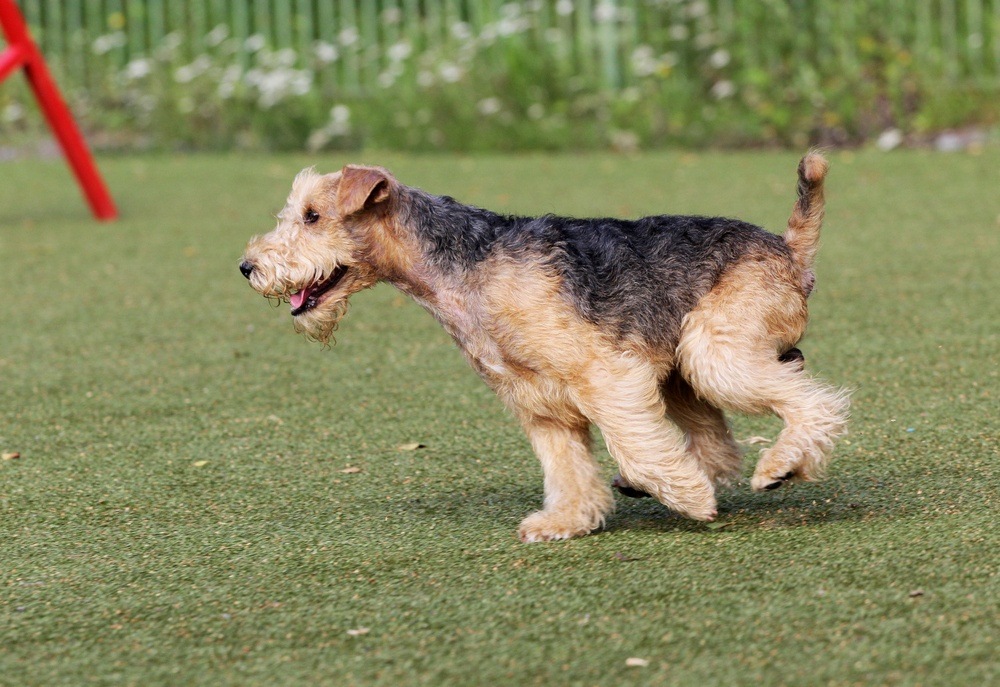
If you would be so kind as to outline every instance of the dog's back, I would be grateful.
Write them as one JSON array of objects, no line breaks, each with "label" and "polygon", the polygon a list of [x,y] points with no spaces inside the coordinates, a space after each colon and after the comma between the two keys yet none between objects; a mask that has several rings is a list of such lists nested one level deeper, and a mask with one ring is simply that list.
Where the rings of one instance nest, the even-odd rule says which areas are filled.
[{"label": "dog's back", "polygon": [[636,336],[661,350],[672,350],[678,341],[682,320],[731,265],[741,260],[767,256],[792,266],[793,254],[782,238],[748,222],[720,217],[662,215],[630,220],[611,218],[574,218],[549,215],[538,217],[506,216],[460,203],[449,197],[440,197],[413,190],[413,201],[425,208],[417,225],[430,261],[447,271],[473,272],[485,261],[503,256],[545,265],[557,273],[565,294],[582,317],[618,337]]}]

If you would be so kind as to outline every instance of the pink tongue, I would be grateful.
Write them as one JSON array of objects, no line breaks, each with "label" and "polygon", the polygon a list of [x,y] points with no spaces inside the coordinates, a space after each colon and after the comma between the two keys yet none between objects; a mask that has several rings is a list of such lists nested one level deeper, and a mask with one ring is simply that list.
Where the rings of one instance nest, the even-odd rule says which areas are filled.
[{"label": "pink tongue", "polygon": [[311,293],[311,288],[308,287],[290,296],[290,304],[292,309],[298,309],[304,303]]}]

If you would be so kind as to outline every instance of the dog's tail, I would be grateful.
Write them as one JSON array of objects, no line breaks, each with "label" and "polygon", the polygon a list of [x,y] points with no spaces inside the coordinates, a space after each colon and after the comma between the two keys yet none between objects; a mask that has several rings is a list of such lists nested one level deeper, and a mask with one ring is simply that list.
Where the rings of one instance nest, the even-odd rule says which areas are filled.
[{"label": "dog's tail", "polygon": [[791,250],[795,260],[804,272],[809,274],[811,280],[811,270],[819,245],[820,230],[824,215],[824,195],[823,186],[828,167],[828,161],[818,152],[811,152],[802,158],[798,166],[798,197],[788,222],[787,230],[784,235],[784,240]]}]

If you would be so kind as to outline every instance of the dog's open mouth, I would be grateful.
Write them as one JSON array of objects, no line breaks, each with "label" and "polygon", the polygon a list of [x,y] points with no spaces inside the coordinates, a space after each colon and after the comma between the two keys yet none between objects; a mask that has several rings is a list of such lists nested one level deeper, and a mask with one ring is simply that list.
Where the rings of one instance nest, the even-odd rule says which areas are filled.
[{"label": "dog's open mouth", "polygon": [[324,296],[339,284],[348,271],[347,266],[341,265],[336,268],[329,278],[321,282],[315,283],[292,294],[289,298],[292,316],[297,316],[314,308],[322,301]]}]

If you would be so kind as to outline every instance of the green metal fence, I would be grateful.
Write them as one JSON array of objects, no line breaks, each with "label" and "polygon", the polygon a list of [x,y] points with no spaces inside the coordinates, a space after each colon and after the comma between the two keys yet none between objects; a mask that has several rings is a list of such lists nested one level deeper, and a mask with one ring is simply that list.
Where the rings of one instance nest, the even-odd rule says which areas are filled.
[{"label": "green metal fence", "polygon": [[556,52],[575,74],[610,89],[628,86],[645,69],[663,68],[665,63],[642,60],[647,55],[671,54],[668,69],[699,70],[698,41],[710,33],[713,45],[726,47],[715,59],[737,58],[743,70],[766,69],[791,51],[804,62],[855,71],[862,60],[870,58],[872,43],[891,45],[925,68],[950,79],[994,81],[1000,76],[1000,0],[535,0],[527,2],[501,2],[497,0],[22,0],[21,6],[46,54],[68,79],[85,86],[112,60],[120,66],[157,49],[169,34],[192,59],[207,45],[219,38],[262,41],[272,49],[293,48],[300,59],[318,49],[335,50],[338,58],[322,76],[344,91],[358,91],[372,85],[391,57],[392,45],[415,51],[462,41],[465,34],[506,36],[514,28],[531,47]]}]

